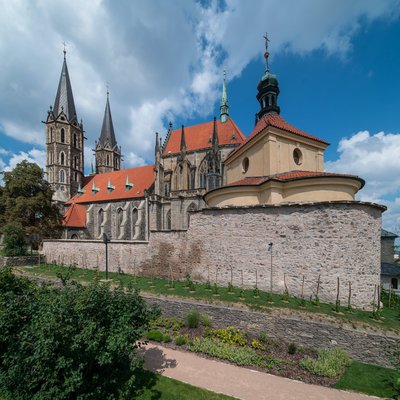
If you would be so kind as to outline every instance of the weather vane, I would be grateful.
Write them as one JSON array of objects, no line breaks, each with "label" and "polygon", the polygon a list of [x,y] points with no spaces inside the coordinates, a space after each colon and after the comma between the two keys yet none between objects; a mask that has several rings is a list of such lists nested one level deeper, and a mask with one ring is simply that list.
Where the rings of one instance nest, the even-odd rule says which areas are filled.
[{"label": "weather vane", "polygon": [[265,36],[263,36],[265,40],[265,48],[267,52],[268,50],[268,44],[270,41],[268,38],[268,34],[266,31]]},{"label": "weather vane", "polygon": [[109,83],[107,80],[106,83],[107,97],[109,94]]},{"label": "weather vane", "polygon": [[66,44],[64,40],[62,43],[64,47],[63,51],[65,56],[66,52]]}]

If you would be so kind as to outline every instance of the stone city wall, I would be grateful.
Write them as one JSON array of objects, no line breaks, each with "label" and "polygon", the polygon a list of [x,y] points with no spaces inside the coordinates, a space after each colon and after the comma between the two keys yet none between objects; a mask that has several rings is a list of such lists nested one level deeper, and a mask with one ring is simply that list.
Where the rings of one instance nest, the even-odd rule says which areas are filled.
[{"label": "stone city wall", "polygon": [[304,319],[304,316],[286,315],[284,310],[274,313],[257,312],[230,306],[231,307],[203,303],[187,300],[180,300],[162,297],[143,295],[148,305],[158,305],[164,314],[175,317],[184,318],[190,310],[194,309],[211,317],[213,327],[220,327],[235,326],[255,336],[263,332],[273,339],[296,343],[297,345],[315,349],[337,347],[344,348],[354,359],[364,362],[388,367],[392,366],[391,352],[395,349],[400,338],[399,334],[391,332],[366,330],[349,325],[340,325],[327,321],[319,321]]},{"label": "stone city wall", "polygon": [[[351,303],[353,307],[370,308],[374,295],[375,285],[380,283],[380,236],[382,207],[368,203],[339,201],[331,202],[206,209],[190,214],[190,226],[187,231],[151,232],[149,242],[112,241],[109,245],[109,270],[168,277],[172,273],[175,279],[182,279],[188,272],[195,281],[217,281],[218,285],[227,285],[232,276],[234,286],[243,286],[251,289],[257,283],[260,290],[270,290],[271,264],[273,291],[283,293],[285,280],[290,295],[300,295],[304,276],[304,294],[307,299],[316,293],[317,282],[320,275],[319,296],[321,302],[335,302],[338,276],[340,280],[339,297],[341,304],[347,304],[349,281],[351,285]],[[44,242],[43,249],[47,260],[65,264],[74,263],[81,267],[105,269],[105,245],[98,241],[57,240]],[[268,243],[273,243],[272,252],[268,251]]]}]

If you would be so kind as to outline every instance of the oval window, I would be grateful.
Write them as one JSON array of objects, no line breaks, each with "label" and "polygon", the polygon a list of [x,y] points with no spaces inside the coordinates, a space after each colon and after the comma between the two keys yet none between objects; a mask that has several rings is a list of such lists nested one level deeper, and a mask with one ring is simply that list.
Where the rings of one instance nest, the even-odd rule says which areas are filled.
[{"label": "oval window", "polygon": [[293,158],[296,165],[301,165],[302,163],[302,154],[300,150],[296,148],[293,152]]},{"label": "oval window", "polygon": [[249,160],[247,157],[243,159],[242,164],[242,172],[245,173],[248,171],[249,165]]}]

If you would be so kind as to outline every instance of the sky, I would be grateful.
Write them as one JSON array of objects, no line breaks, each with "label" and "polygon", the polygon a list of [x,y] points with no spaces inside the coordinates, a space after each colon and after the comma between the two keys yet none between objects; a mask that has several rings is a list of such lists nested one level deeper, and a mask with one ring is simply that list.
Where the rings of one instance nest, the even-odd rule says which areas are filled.
[{"label": "sky", "polygon": [[44,124],[49,107],[54,101],[63,60],[63,42],[66,43],[67,61],[78,117],[82,118],[87,137],[85,151],[86,172],[89,172],[94,142],[100,135],[108,81],[111,108],[116,135],[124,156],[124,168],[153,162],[155,131],[165,137],[169,120],[175,126],[196,124],[218,116],[223,72],[226,68],[230,115],[246,136],[251,132],[258,107],[256,86],[265,68],[263,34],[269,33],[270,70],[278,76],[280,87],[279,103],[282,117],[295,126],[332,143],[325,154],[325,170],[359,175],[368,182],[358,195],[357,199],[388,205],[383,217],[384,228],[400,233],[400,6],[400,0],[227,0],[223,1],[157,0],[58,0],[56,4],[50,0],[0,0],[0,170],[8,170],[25,158],[45,167]]}]

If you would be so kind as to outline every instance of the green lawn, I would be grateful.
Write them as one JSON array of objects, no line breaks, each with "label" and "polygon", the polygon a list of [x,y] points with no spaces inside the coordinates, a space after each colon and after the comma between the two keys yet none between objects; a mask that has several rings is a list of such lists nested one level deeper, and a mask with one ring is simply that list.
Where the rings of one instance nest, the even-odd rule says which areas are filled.
[{"label": "green lawn", "polygon": [[[169,280],[158,278],[151,279],[148,277],[135,277],[130,275],[114,273],[109,273],[109,278],[113,279],[115,284],[121,282],[126,286],[130,281],[136,287],[144,292],[155,293],[165,295],[171,295],[210,301],[216,300],[232,303],[243,303],[254,309],[267,311],[275,307],[287,308],[328,315],[337,319],[339,323],[362,323],[385,329],[399,330],[400,326],[399,311],[395,309],[384,308],[381,312],[382,318],[378,321],[372,318],[371,312],[359,310],[353,310],[350,312],[344,307],[340,307],[340,313],[336,313],[332,304],[321,304],[317,306],[310,301],[306,300],[302,306],[299,298],[290,297],[288,302],[283,301],[282,295],[274,294],[272,304],[268,302],[268,293],[260,291],[260,296],[256,299],[252,290],[244,290],[243,295],[244,299],[240,299],[240,289],[235,288],[233,293],[229,293],[227,287],[218,287],[218,297],[212,291],[208,290],[205,284],[195,284],[195,291],[190,293],[184,281],[175,281],[173,290],[170,286]],[[44,265],[33,267],[25,267],[24,270],[30,274],[56,278],[58,273],[67,271],[67,267],[43,264]],[[77,268],[72,275],[73,279],[84,282],[89,282],[96,278],[96,271],[92,270]],[[105,279],[105,273],[100,271],[99,275],[100,279]]]},{"label": "green lawn", "polygon": [[392,398],[395,394],[392,386],[399,375],[394,369],[386,368],[354,361],[335,385],[334,387],[338,389],[349,390],[368,394],[380,397]]}]

